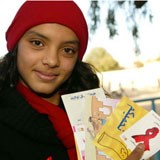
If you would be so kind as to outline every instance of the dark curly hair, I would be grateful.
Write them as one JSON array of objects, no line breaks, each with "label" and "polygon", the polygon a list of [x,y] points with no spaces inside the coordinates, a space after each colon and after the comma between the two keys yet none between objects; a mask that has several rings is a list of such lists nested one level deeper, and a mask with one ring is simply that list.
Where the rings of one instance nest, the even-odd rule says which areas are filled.
[{"label": "dark curly hair", "polygon": [[19,76],[17,68],[17,47],[12,51],[14,52],[10,52],[6,54],[2,59],[1,57],[0,64],[0,90],[4,87],[9,85],[10,86],[12,87],[15,86],[19,78]]},{"label": "dark curly hair", "polygon": [[[98,76],[96,75],[96,71],[94,67],[91,65],[80,60],[78,60],[72,73],[70,77],[61,87],[62,91],[63,91],[66,93],[71,93],[85,90],[90,89],[98,88],[100,83],[99,80]],[[12,53],[11,52],[7,53],[0,61],[0,90],[7,85],[7,86],[14,87],[15,87],[19,79],[19,74],[17,68],[17,48],[16,46]]]}]

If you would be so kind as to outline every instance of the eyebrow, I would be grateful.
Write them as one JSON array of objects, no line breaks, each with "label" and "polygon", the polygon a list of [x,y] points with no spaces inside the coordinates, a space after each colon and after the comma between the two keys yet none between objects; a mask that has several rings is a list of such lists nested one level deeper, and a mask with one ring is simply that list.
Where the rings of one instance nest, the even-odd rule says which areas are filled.
[{"label": "eyebrow", "polygon": [[[32,31],[33,30],[27,32],[28,35],[35,35],[44,39],[45,39],[49,41],[50,39],[46,36],[38,32]],[[80,42],[77,40],[68,40],[70,41],[65,41],[62,43],[67,44],[73,44],[80,45]]]},{"label": "eyebrow", "polygon": [[74,40],[72,41],[64,41],[64,44],[73,44],[80,45],[80,44],[78,40]]},{"label": "eyebrow", "polygon": [[40,33],[36,32],[31,30],[32,31],[28,31],[27,34],[28,35],[35,35],[39,37],[43,38],[47,40],[49,40],[49,38]]}]

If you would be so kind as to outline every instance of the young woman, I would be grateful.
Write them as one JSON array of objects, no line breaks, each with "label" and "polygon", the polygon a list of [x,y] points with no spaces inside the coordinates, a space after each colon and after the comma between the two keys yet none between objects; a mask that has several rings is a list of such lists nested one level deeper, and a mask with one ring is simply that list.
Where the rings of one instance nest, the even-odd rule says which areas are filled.
[{"label": "young woman", "polygon": [[[74,139],[71,127],[61,99],[61,95],[67,93],[71,93],[99,87],[99,80],[92,66],[81,61],[86,49],[88,40],[88,31],[86,22],[82,13],[78,6],[72,1],[26,1],[18,11],[14,19],[6,32],[6,36],[8,52],[0,62],[0,159],[5,160],[77,160],[77,156]],[[138,160],[143,153],[143,146],[139,145],[127,160]]]}]

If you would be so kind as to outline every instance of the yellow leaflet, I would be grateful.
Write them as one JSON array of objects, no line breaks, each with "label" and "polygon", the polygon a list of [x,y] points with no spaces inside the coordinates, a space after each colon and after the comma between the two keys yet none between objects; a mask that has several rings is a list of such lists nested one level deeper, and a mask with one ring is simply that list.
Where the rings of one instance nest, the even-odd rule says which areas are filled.
[{"label": "yellow leaflet", "polygon": [[115,160],[124,160],[127,158],[131,151],[127,149],[126,145],[123,142],[120,137],[121,134],[131,126],[145,115],[145,114],[149,112],[143,108],[139,106],[128,98],[127,97],[123,97],[117,105],[110,117],[106,123],[102,128],[98,134],[96,136],[94,143],[96,147],[104,152],[109,156]]}]

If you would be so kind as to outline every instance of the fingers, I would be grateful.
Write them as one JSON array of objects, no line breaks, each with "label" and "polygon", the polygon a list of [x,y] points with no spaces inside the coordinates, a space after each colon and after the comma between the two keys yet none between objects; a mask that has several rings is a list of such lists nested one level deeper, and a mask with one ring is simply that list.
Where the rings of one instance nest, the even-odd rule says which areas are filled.
[{"label": "fingers", "polygon": [[145,148],[144,144],[141,143],[136,146],[136,147],[129,156],[126,160],[140,160],[140,159],[142,156],[144,152]]}]

